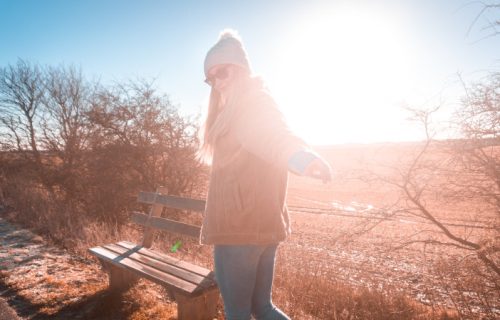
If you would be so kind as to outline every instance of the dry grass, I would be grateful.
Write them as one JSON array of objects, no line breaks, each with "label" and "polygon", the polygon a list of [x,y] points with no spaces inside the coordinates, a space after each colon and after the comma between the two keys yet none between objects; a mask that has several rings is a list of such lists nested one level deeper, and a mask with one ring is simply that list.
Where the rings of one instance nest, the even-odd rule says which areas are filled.
[{"label": "dry grass", "polygon": [[[399,220],[384,221],[372,230],[358,234],[352,231],[362,231],[369,219],[358,213],[332,210],[330,214],[315,214],[292,211],[293,235],[279,247],[273,295],[274,302],[294,319],[442,319],[481,318],[477,303],[490,304],[500,293],[483,293],[484,279],[471,272],[461,273],[453,268],[456,256],[453,250],[434,247],[411,246],[395,251],[393,245],[396,241],[421,230],[422,224]],[[16,289],[25,298],[42,307],[44,314],[66,314],[71,311],[84,310],[95,319],[175,319],[175,304],[163,289],[143,280],[119,298],[107,295],[105,282],[87,286],[79,284],[76,292],[74,280],[62,279],[55,274],[37,279],[36,283],[6,283]],[[398,148],[392,146],[339,148],[327,154],[337,171],[337,178],[332,185],[326,186],[316,181],[293,176],[289,187],[288,202],[291,207],[331,208],[331,201],[346,204],[357,202],[380,207],[394,201],[397,197],[391,189],[376,183],[370,184],[354,178],[356,170],[376,169],[380,172],[389,169],[380,163],[397,163],[411,154],[411,145]],[[71,250],[72,254],[91,259],[86,250],[91,246],[123,240],[140,242],[141,231],[131,226],[109,225],[74,218],[70,224],[60,220],[55,209],[42,207],[47,203],[43,194],[30,193],[34,197],[25,201],[27,205],[23,210],[45,212],[42,221],[58,220],[59,222],[40,228],[40,220],[26,219],[12,213],[11,218],[32,226],[54,244]],[[194,241],[182,239],[183,245],[176,255],[180,258],[199,264],[209,269],[213,268],[211,247],[201,246]],[[152,248],[165,252],[180,238],[171,235],[159,235]],[[443,212],[447,217],[466,218],[460,204],[448,204]],[[469,261],[462,261],[461,270],[478,267]],[[96,272],[101,280],[107,277],[102,270]],[[476,292],[480,297],[467,297],[466,292]],[[39,288],[36,296],[30,294],[33,287]],[[222,319],[222,305],[219,305],[218,319]],[[189,217],[187,220],[199,222],[199,218]],[[88,268],[96,268],[95,259],[93,263]]]}]

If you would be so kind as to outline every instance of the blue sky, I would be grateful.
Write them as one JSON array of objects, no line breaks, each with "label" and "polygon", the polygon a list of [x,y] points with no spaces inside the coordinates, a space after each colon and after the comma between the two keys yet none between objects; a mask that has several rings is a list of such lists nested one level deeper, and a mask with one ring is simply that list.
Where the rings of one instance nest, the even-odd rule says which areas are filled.
[{"label": "blue sky", "polygon": [[159,92],[168,94],[184,115],[201,112],[210,90],[203,80],[203,60],[206,52],[217,39],[219,32],[226,27],[237,29],[243,38],[254,72],[265,78],[294,130],[311,143],[320,144],[355,142],[362,143],[422,139],[422,130],[405,121],[406,115],[400,105],[423,106],[444,101],[443,119],[456,104],[461,94],[461,85],[456,73],[461,73],[465,81],[476,81],[500,67],[500,36],[483,39],[490,31],[481,29],[500,16],[500,12],[487,12],[472,26],[474,20],[481,10],[481,4],[473,1],[452,0],[364,1],[237,1],[128,1],[94,0],[54,1],[0,0],[0,67],[15,63],[18,58],[45,65],[73,64],[80,68],[88,78],[99,78],[102,83],[139,78],[154,79]]}]

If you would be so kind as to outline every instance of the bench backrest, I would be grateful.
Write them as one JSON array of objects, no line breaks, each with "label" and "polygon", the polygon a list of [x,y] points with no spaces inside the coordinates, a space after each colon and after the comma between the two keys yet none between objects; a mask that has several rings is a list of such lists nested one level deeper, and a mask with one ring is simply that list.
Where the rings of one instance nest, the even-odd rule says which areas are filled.
[{"label": "bench backrest", "polygon": [[195,238],[199,238],[201,227],[161,217],[162,212],[164,207],[199,212],[203,212],[205,208],[205,201],[162,194],[164,188],[160,188],[155,192],[140,192],[138,196],[137,201],[141,203],[150,204],[151,206],[149,214],[138,212],[133,212],[131,218],[132,221],[145,227],[144,236],[142,244],[143,247],[151,247],[154,236],[154,229],[162,230],[189,236]]}]

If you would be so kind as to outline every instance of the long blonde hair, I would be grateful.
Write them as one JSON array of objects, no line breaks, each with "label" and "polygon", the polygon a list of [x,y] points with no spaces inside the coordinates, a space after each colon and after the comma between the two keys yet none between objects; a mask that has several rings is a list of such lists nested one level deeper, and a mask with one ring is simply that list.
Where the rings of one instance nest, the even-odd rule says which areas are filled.
[{"label": "long blonde hair", "polygon": [[211,164],[213,153],[213,147],[214,141],[210,141],[209,137],[209,133],[212,128],[215,121],[220,113],[222,109],[221,102],[221,96],[219,92],[213,88],[211,88],[207,111],[204,123],[201,125],[199,132],[199,140],[201,143],[200,147],[198,151],[198,157],[202,162],[207,164]]},{"label": "long blonde hair", "polygon": [[[226,97],[223,105],[221,94],[213,88],[211,89],[207,112],[204,122],[199,131],[199,137],[201,144],[198,153],[199,159],[206,164],[211,164],[213,156],[215,142],[219,136],[225,133],[235,116],[237,108],[241,102],[241,100],[252,84],[256,82],[256,78],[251,77],[247,70],[235,66],[235,79],[231,85],[232,89],[230,95]],[[258,83],[261,83],[260,78]]]}]

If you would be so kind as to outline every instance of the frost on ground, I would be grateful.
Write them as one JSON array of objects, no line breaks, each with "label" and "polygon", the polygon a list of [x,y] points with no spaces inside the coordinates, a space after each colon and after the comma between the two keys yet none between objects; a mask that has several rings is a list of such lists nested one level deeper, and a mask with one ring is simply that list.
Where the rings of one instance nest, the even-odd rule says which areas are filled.
[{"label": "frost on ground", "polygon": [[107,275],[94,260],[83,257],[72,256],[65,251],[47,245],[42,238],[29,231],[10,224],[0,217],[0,287],[1,295],[20,317],[27,319],[142,319],[153,318],[176,319],[176,308],[167,299],[168,295],[160,288],[141,282],[123,296],[113,296],[106,289],[108,284]]}]

